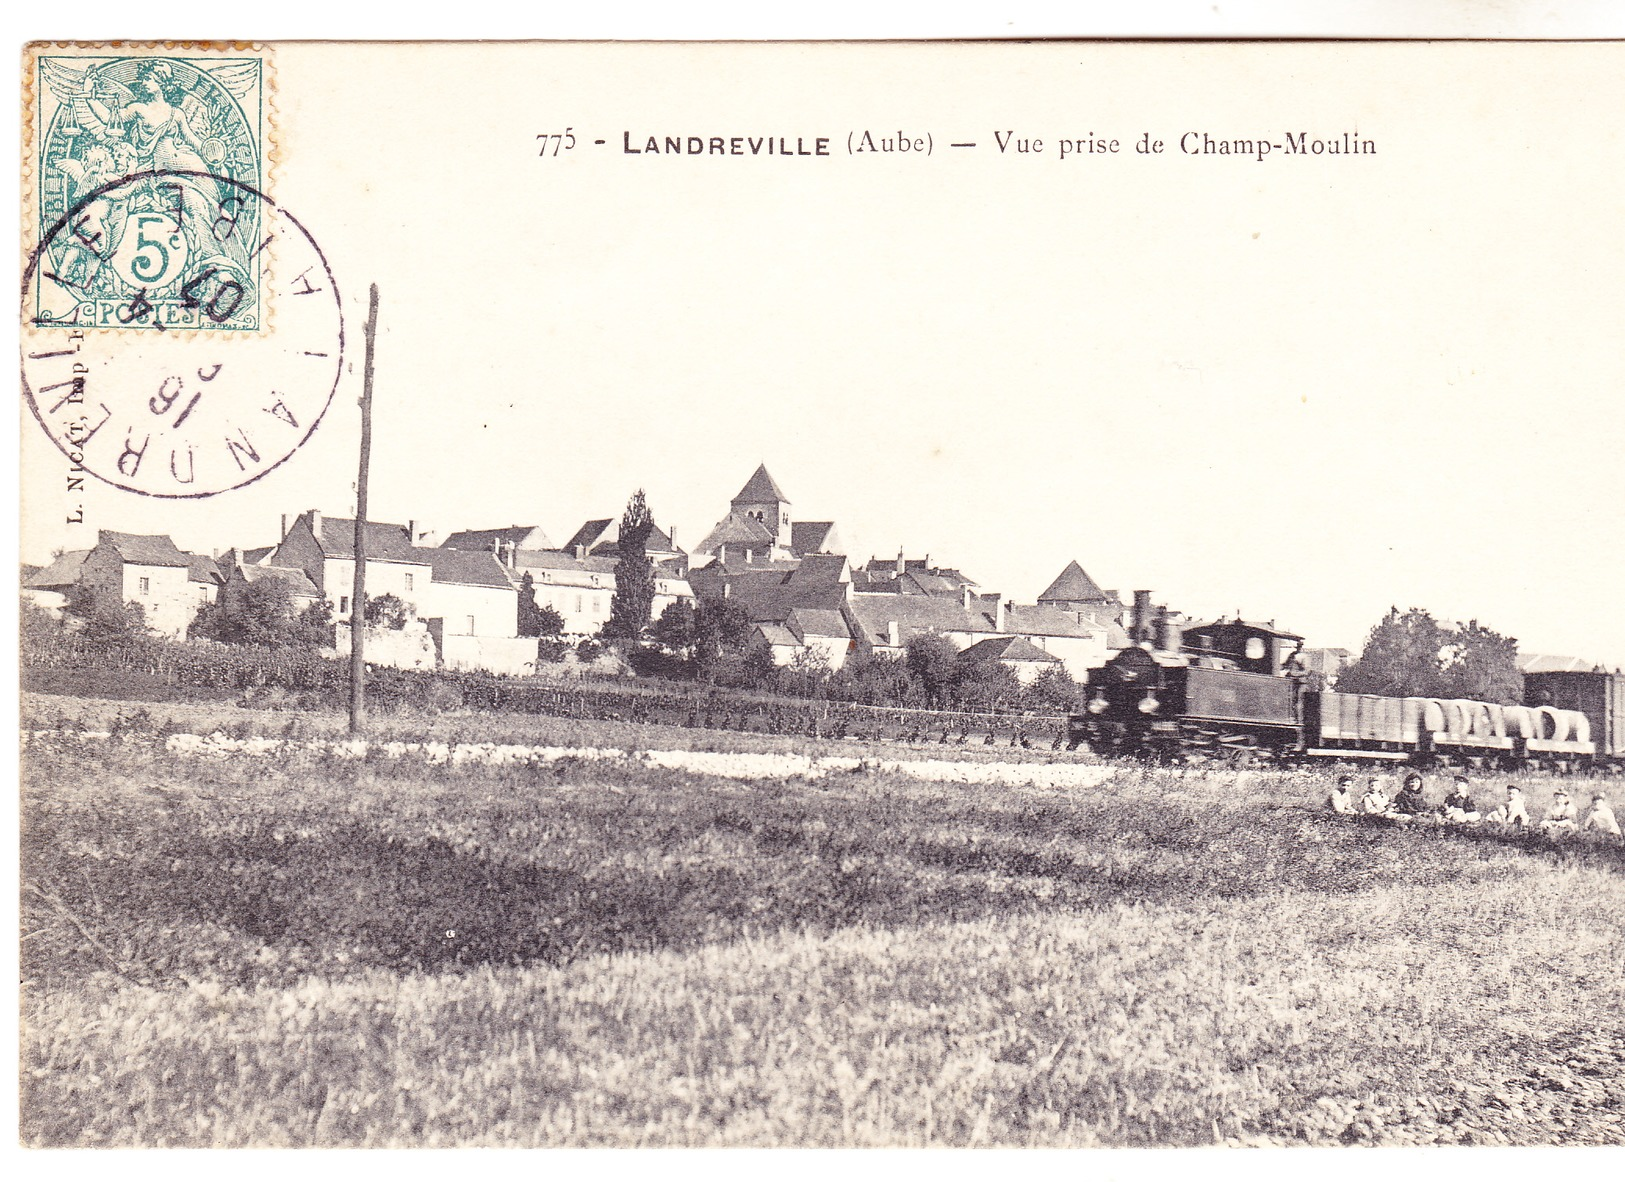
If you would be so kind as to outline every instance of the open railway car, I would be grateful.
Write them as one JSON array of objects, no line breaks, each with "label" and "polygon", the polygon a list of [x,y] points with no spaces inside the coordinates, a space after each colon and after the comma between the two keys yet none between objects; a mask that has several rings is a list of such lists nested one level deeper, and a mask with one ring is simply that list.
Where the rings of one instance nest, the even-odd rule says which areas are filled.
[{"label": "open railway car", "polygon": [[1148,594],[1138,593],[1131,635],[1138,641],[1088,677],[1086,710],[1069,719],[1069,745],[1084,743],[1100,754],[1198,762],[1206,759],[1343,760],[1482,767],[1625,770],[1625,675],[1603,671],[1530,674],[1526,679],[1525,704],[1511,706],[1475,701],[1351,694],[1310,689],[1291,659],[1301,638],[1270,626],[1235,619],[1179,631],[1162,620],[1151,622]]}]

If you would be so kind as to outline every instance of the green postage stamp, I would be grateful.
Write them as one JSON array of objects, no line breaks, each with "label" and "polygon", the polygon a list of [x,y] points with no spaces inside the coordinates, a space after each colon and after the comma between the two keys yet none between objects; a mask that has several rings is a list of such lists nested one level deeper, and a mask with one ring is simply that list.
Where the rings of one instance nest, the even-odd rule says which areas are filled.
[{"label": "green postage stamp", "polygon": [[33,91],[26,162],[33,165],[33,223],[41,248],[31,294],[36,328],[257,331],[265,324],[264,287],[269,111],[268,54],[253,49],[180,46],[42,46],[34,46],[25,65]]}]

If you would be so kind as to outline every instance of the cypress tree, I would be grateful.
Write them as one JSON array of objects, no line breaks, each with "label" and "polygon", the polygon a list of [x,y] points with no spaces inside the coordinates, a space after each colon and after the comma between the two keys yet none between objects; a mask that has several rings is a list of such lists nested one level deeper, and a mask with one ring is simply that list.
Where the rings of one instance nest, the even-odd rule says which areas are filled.
[{"label": "cypress tree", "polygon": [[617,545],[618,557],[615,569],[616,584],[611,603],[611,613],[602,630],[605,639],[639,640],[649,626],[655,589],[653,564],[647,553],[647,542],[654,526],[643,489],[638,489],[629,501],[621,520]]}]

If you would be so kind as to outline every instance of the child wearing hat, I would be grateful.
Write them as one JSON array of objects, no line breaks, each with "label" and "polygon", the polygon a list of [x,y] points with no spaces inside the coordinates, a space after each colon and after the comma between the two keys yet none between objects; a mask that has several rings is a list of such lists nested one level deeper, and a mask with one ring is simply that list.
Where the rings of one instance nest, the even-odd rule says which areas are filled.
[{"label": "child wearing hat", "polygon": [[1554,794],[1552,803],[1541,825],[1543,829],[1549,832],[1562,831],[1572,831],[1577,829],[1575,808],[1565,791],[1558,789]]},{"label": "child wearing hat", "polygon": [[1328,805],[1332,812],[1342,815],[1352,815],[1356,813],[1355,803],[1350,790],[1353,783],[1353,776],[1346,774],[1337,776],[1336,784],[1328,799]]},{"label": "child wearing hat", "polygon": [[1470,782],[1467,776],[1458,773],[1454,778],[1454,787],[1452,793],[1447,796],[1443,804],[1443,809],[1446,820],[1458,823],[1475,822],[1480,820],[1481,814],[1477,809],[1470,792]]},{"label": "child wearing hat", "polygon": [[1604,793],[1599,791],[1594,793],[1592,804],[1584,823],[1584,830],[1607,833],[1621,837],[1621,828]]}]

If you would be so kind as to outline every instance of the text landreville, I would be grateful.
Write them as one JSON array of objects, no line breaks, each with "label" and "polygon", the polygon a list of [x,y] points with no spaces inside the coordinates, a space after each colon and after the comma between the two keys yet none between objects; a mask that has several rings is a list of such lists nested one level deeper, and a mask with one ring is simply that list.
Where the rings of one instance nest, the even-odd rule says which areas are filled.
[{"label": "text landreville", "polygon": [[756,156],[761,155],[796,156],[829,156],[829,137],[797,137],[779,136],[648,136],[642,148],[632,146],[629,131],[623,131],[623,154],[710,155]]}]

